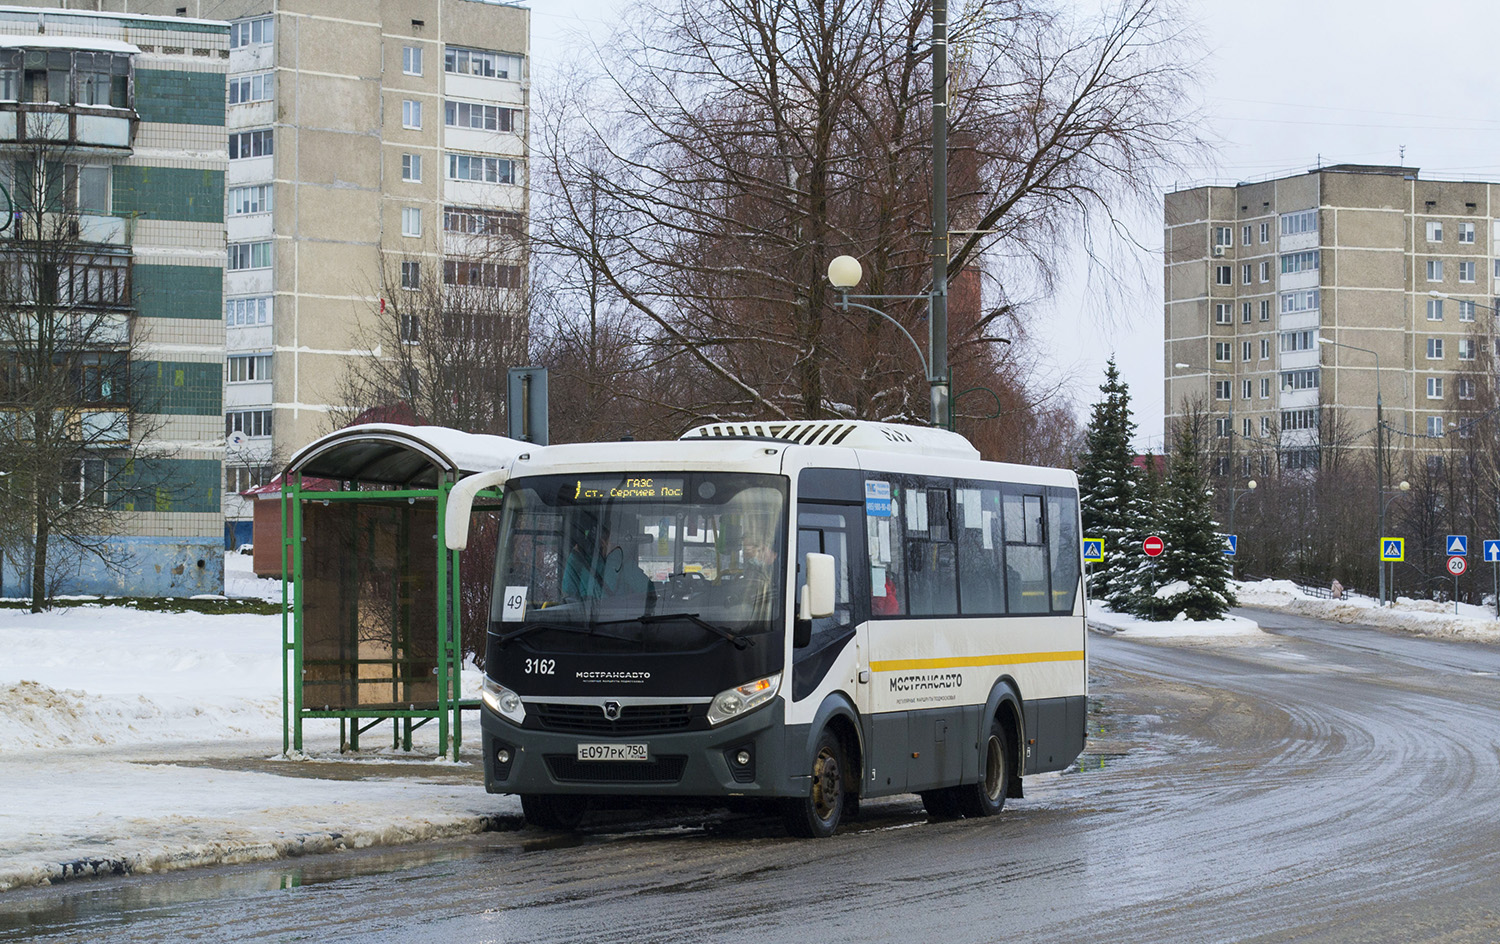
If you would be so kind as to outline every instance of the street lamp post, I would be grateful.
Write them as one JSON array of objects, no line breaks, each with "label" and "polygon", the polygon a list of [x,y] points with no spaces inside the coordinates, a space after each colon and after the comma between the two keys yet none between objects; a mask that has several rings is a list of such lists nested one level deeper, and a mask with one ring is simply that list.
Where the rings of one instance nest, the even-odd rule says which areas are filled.
[{"label": "street lamp post", "polygon": [[[1384,437],[1383,404],[1379,359],[1378,352],[1373,350],[1335,341],[1325,337],[1319,337],[1317,341],[1321,344],[1345,348],[1371,354],[1375,360],[1377,391],[1376,451],[1378,531],[1376,546],[1378,551],[1385,535],[1384,464]],[[1383,606],[1386,602],[1386,569],[1383,561],[1378,557],[1378,588],[1379,600]]]},{"label": "street lamp post", "polygon": [[[926,299],[932,304],[932,294],[904,295],[851,295],[848,291],[858,284],[862,276],[862,266],[856,258],[845,254],[833,259],[828,265],[827,274],[830,282],[839,294],[839,299],[834,305],[845,312],[850,308],[856,308],[876,314],[895,325],[912,345],[922,365],[924,378],[933,389],[941,382],[945,387],[947,378],[936,378],[933,372],[937,362],[935,356],[930,366],[917,341],[903,325],[889,314],[877,308],[852,300]],[[941,425],[937,416],[933,416],[932,425],[937,426]],[[944,419],[947,413],[947,398],[944,397]]]},{"label": "street lamp post", "polygon": [[[1381,494],[1381,513],[1382,521],[1391,501],[1409,491],[1411,487],[1409,481],[1403,480],[1396,487],[1383,490]],[[1382,580],[1382,587],[1385,586],[1385,577],[1387,569],[1391,570],[1391,581],[1393,585],[1393,563],[1388,565],[1385,561],[1381,560],[1379,564]],[[1385,535],[1381,534],[1382,542]]]}]

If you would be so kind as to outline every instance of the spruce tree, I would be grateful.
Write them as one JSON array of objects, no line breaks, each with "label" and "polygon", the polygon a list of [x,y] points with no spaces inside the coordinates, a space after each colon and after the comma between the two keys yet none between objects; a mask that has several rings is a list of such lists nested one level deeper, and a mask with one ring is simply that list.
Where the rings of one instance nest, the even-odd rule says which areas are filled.
[{"label": "spruce tree", "polygon": [[1143,550],[1145,539],[1153,535],[1163,536],[1162,500],[1165,492],[1160,457],[1148,450],[1142,467],[1136,471],[1138,482],[1125,541],[1127,563],[1118,577],[1112,593],[1111,607],[1117,612],[1155,618],[1155,590],[1161,585],[1159,559],[1148,557]]},{"label": "spruce tree", "polygon": [[1136,498],[1139,476],[1133,462],[1131,442],[1136,426],[1131,417],[1128,388],[1121,380],[1115,361],[1112,356],[1107,365],[1105,383],[1099,388],[1105,397],[1094,404],[1078,469],[1082,523],[1085,537],[1104,539],[1104,560],[1091,566],[1089,588],[1091,596],[1115,606],[1117,589],[1122,577],[1132,570],[1136,562],[1129,546],[1130,537],[1135,530]]},{"label": "spruce tree", "polygon": [[1230,584],[1229,561],[1213,513],[1204,468],[1204,444],[1189,423],[1177,428],[1168,465],[1168,475],[1156,504],[1160,515],[1160,533],[1166,548],[1156,560],[1153,576],[1155,587],[1148,600],[1140,587],[1134,596],[1132,612],[1158,620],[1172,620],[1180,613],[1193,620],[1221,619],[1235,601]]}]

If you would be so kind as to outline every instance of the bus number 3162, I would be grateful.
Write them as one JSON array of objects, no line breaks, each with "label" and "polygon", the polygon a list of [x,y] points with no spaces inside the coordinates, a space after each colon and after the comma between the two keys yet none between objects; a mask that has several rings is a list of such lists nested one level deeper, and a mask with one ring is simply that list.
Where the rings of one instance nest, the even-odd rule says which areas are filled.
[{"label": "bus number 3162", "polygon": [[551,659],[535,659],[527,658],[524,663],[524,672],[527,674],[540,674],[553,675],[555,672],[555,660]]}]

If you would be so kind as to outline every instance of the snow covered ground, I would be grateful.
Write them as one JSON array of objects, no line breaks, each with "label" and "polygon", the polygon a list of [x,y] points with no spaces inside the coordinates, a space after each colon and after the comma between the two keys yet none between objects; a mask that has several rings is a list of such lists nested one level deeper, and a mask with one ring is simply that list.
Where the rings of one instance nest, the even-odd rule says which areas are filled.
[{"label": "snow covered ground", "polygon": [[[311,852],[435,838],[491,828],[520,814],[516,799],[484,794],[477,758],[477,724],[471,714],[465,718],[464,762],[436,761],[435,731],[420,730],[414,755],[395,755],[389,748],[364,751],[357,757],[339,755],[336,721],[311,723],[305,759],[281,759],[281,617],[245,614],[154,613],[96,604],[33,615],[17,609],[0,609],[0,861],[0,891],[88,874],[159,871],[197,865],[257,861]],[[1385,611],[1368,602],[1311,599],[1289,583],[1267,581],[1237,587],[1241,603],[1424,634],[1500,641],[1500,624],[1481,609],[1405,600]],[[1237,644],[1265,637],[1253,620],[1151,623],[1120,616],[1095,603],[1089,622],[1123,637]],[[280,583],[254,579],[246,556],[228,555],[226,589],[230,596],[280,600]],[[467,697],[477,693],[478,675],[470,668],[463,679]],[[389,742],[383,728],[366,734],[365,746]]]}]

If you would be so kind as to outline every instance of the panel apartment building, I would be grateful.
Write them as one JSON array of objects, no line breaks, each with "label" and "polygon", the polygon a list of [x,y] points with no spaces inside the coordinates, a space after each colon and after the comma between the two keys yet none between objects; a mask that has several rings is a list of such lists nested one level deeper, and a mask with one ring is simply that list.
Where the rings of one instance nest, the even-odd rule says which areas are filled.
[{"label": "panel apartment building", "polygon": [[1319,428],[1335,416],[1350,447],[1373,449],[1378,392],[1394,448],[1434,447],[1456,432],[1453,423],[1475,397],[1475,371],[1487,370],[1496,295],[1500,293],[1500,184],[1420,179],[1417,168],[1339,164],[1290,177],[1233,186],[1203,186],[1167,194],[1165,208],[1165,407],[1168,426],[1196,403],[1208,407],[1218,437],[1234,436],[1240,475],[1265,474],[1269,457],[1278,456],[1282,468],[1311,468],[1332,431]]},{"label": "panel apartment building", "polygon": [[[0,238],[7,275],[7,323],[38,326],[4,339],[4,424],[11,445],[0,464],[18,470],[38,441],[52,438],[33,417],[58,401],[40,364],[67,364],[67,407],[50,410],[68,450],[44,453],[64,460],[58,502],[95,502],[124,512],[109,535],[95,535],[126,568],[114,570],[52,541],[50,576],[67,575],[57,592],[145,595],[182,595],[223,592],[221,493],[223,325],[221,288],[224,275],[225,73],[229,60],[227,24],[214,21],[0,6],[0,178],[17,211]],[[11,544],[0,568],[5,596],[28,592],[24,574],[27,539]],[[55,347],[43,350],[44,322],[58,326]]]},{"label": "panel apartment building", "polygon": [[[228,73],[227,267],[222,290],[226,348],[222,436],[226,441],[224,504],[229,545],[250,540],[251,508],[237,493],[267,481],[297,449],[330,430],[350,372],[374,354],[384,294],[471,282],[519,286],[526,266],[518,238],[509,259],[496,255],[494,235],[523,232],[528,206],[526,179],[530,10],[492,0],[65,0],[63,6],[230,20]],[[484,238],[486,261],[460,262],[475,237]]]}]

